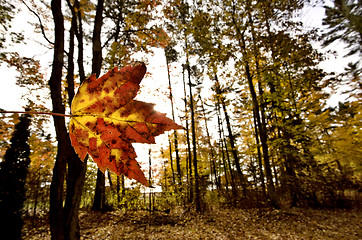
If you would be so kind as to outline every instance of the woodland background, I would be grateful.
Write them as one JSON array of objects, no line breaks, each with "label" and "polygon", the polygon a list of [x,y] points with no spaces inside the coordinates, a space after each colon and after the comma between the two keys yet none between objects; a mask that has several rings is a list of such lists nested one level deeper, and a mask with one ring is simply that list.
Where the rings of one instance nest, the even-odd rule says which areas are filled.
[{"label": "woodland background", "polygon": [[[185,127],[184,131],[169,132],[154,146],[143,146],[139,159],[154,189],[145,189],[139,184],[108,172],[104,174],[98,170],[91,160],[81,162],[70,144],[67,128],[68,119],[56,116],[9,114],[2,113],[0,120],[0,168],[0,207],[7,224],[1,224],[1,230],[13,235],[13,239],[20,239],[24,217],[28,230],[46,215],[52,239],[80,239],[79,211],[130,211],[143,209],[155,213],[167,214],[181,208],[183,213],[202,212],[217,208],[284,209],[296,207],[317,208],[359,208],[361,201],[362,159],[361,148],[361,103],[362,1],[342,0],[330,2],[300,0],[234,1],[191,1],[181,0],[163,1],[159,0],[147,1],[117,0],[113,1],[61,0],[45,1],[41,0],[17,1],[0,0],[0,60],[3,67],[17,71],[17,84],[24,88],[25,110],[30,111],[63,113],[67,112],[79,84],[93,72],[98,76],[114,66],[123,67],[136,60],[144,61],[148,65],[155,61],[164,61],[165,76],[158,80],[150,67],[149,80],[142,83],[152,89],[140,91],[149,102],[155,101],[178,123]],[[345,49],[345,58],[353,56],[353,62],[343,61],[344,72],[327,72],[320,67],[323,60],[339,53],[322,49],[337,43]],[[324,29],[306,29],[299,17],[304,8],[325,5]],[[30,36],[18,31],[12,18],[22,13],[30,17],[21,23],[34,30]],[[40,54],[23,56],[18,46],[37,47]],[[328,105],[328,99],[338,92],[343,100],[334,106]],[[8,109],[6,103],[1,103],[2,110],[8,111],[20,109]],[[48,53],[53,60],[45,60]]]}]

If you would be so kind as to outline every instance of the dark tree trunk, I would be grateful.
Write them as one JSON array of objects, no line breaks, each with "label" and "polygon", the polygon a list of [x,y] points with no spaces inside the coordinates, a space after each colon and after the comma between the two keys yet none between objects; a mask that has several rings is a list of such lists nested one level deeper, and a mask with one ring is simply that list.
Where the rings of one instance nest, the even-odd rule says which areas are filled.
[{"label": "dark tree trunk", "polygon": [[[68,165],[66,197],[64,209],[64,232],[66,239],[80,239],[78,212],[80,205],[83,187],[84,185],[87,162],[87,160],[81,161],[72,147],[70,158],[68,160]],[[72,36],[72,30],[74,31],[78,41],[78,65],[80,80],[82,83],[85,79],[83,49],[83,38],[82,21],[81,12],[76,12],[73,8],[79,8],[79,1],[75,1],[73,6],[68,2],[69,7],[71,8],[73,16],[72,19],[72,24],[70,33]],[[74,95],[74,87],[68,92],[68,96],[70,103],[73,99]],[[70,78],[73,76],[68,76],[67,80],[70,86],[74,86],[74,81],[75,80]],[[73,67],[73,57],[68,56],[68,61]],[[74,47],[74,43],[70,39],[70,47]],[[74,51],[71,48],[69,52]]]},{"label": "dark tree trunk", "polygon": [[92,206],[92,210],[97,211],[101,211],[105,210],[105,174],[101,171],[98,169],[97,173],[97,177],[96,186],[93,204]]},{"label": "dark tree trunk", "polygon": [[217,103],[217,112],[218,126],[218,130],[220,142],[219,145],[222,145],[219,147],[221,150],[223,165],[225,180],[225,185],[226,193],[229,200],[229,184],[227,170],[227,166],[225,158],[226,158],[225,156],[224,143],[222,133],[222,125],[221,121],[219,107]]},{"label": "dark tree trunk", "polygon": [[86,168],[87,164],[86,163],[86,159],[84,162],[80,160],[77,154],[76,154],[72,148],[72,155],[68,162],[67,187],[66,199],[64,208],[65,226],[65,238],[75,240],[80,238],[80,234],[78,214],[85,178]]},{"label": "dark tree trunk", "polygon": [[188,181],[189,185],[189,202],[192,202],[193,200],[193,185],[192,166],[192,158],[191,147],[189,129],[188,110],[187,104],[188,106],[187,99],[186,83],[185,76],[185,67],[183,67],[183,81],[184,93],[185,99],[184,97],[185,111],[186,132],[187,148],[187,158],[186,167],[188,171],[187,172]]},{"label": "dark tree trunk", "polygon": [[[230,159],[229,151],[227,142],[226,141],[225,137],[223,137],[223,145],[225,150],[227,163],[228,169],[230,173],[231,181],[232,190],[233,200],[235,203],[237,196],[237,191],[236,187],[234,174],[232,166]],[[221,131],[224,132],[224,130]]]},{"label": "dark tree trunk", "polygon": [[[201,210],[201,197],[199,185],[199,179],[197,163],[197,156],[196,135],[196,130],[195,115],[195,111],[193,95],[192,91],[191,74],[190,65],[188,61],[188,55],[186,61],[186,63],[188,74],[188,82],[189,88],[190,102],[191,122],[192,139],[193,151],[192,150],[193,156],[194,180],[195,196],[196,211],[200,212]],[[187,48],[187,39],[186,41],[186,50]]]},{"label": "dark tree trunk", "polygon": [[120,178],[117,174],[116,183],[116,187],[117,203],[117,208],[119,207],[120,203]]},{"label": "dark tree trunk", "polygon": [[[53,116],[58,146],[56,161],[54,167],[52,180],[50,190],[50,227],[51,235],[53,240],[64,240],[63,207],[63,190],[66,166],[69,150],[71,148],[64,117]],[[54,30],[54,55],[51,75],[49,83],[53,108],[53,112],[58,113],[65,113],[65,109],[62,103],[61,86],[64,51],[64,25],[61,4],[62,6],[61,0],[52,0],[51,4],[51,8],[53,16],[55,29]]]},{"label": "dark tree trunk", "polygon": [[260,177],[260,181],[262,189],[263,196],[266,197],[266,191],[264,177],[263,165],[262,156],[260,149],[259,132],[257,123],[255,109],[253,112],[254,127],[255,131],[255,135],[257,151],[257,160],[259,167]]},{"label": "dark tree trunk", "polygon": [[99,76],[100,74],[102,62],[102,56],[101,35],[101,28],[103,24],[103,16],[104,4],[104,0],[98,0],[97,8],[96,13],[93,32],[92,43],[93,43],[92,50],[93,54],[92,63],[92,73],[96,73],[96,76]]},{"label": "dark tree trunk", "polygon": [[[97,8],[94,25],[92,41],[93,44],[92,49],[93,54],[92,63],[92,73],[95,73],[97,77],[100,75],[102,62],[102,58],[101,33],[101,29],[103,22],[104,0],[98,0]],[[98,211],[105,210],[105,174],[98,169],[94,200],[93,204],[92,209]]]}]

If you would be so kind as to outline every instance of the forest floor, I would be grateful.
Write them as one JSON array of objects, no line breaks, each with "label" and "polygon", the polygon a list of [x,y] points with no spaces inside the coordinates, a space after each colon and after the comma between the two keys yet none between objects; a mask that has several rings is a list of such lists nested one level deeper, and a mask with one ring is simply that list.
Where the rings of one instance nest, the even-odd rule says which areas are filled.
[{"label": "forest floor", "polygon": [[[80,211],[81,239],[111,240],[126,239],[217,239],[223,240],[231,239],[335,239],[342,240],[362,239],[362,210],[317,209],[292,208],[287,210],[265,209],[224,209],[216,208],[200,214],[173,209],[169,214],[157,211],[152,213],[145,211],[128,212],[120,211],[104,212]],[[50,239],[49,226],[45,217],[36,219],[34,228],[31,218],[25,221],[23,239]]]}]

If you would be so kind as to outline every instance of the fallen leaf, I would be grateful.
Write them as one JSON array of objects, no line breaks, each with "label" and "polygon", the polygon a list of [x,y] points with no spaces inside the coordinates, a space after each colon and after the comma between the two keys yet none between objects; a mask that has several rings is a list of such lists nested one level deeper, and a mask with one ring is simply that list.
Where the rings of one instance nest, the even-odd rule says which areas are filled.
[{"label": "fallen leaf", "polygon": [[133,66],[128,66],[119,70],[115,67],[104,75],[97,79],[94,74],[85,80],[80,87],[72,103],[72,115],[69,128],[71,142],[76,152],[83,161],[88,153],[103,173],[107,168],[118,175],[122,174],[143,184],[148,187],[150,185],[136,160],[137,155],[131,143],[155,143],[155,137],[166,131],[184,128],[175,123],[164,114],[153,110],[153,104],[134,100],[140,87],[138,87],[146,72],[146,66],[142,63],[138,63]]}]

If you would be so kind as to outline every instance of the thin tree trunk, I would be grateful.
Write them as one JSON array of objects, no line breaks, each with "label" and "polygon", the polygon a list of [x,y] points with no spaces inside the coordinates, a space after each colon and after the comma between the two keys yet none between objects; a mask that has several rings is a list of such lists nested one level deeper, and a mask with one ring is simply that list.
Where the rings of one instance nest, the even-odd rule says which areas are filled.
[{"label": "thin tree trunk", "polygon": [[187,163],[186,163],[188,170],[187,172],[189,185],[189,201],[192,202],[193,200],[193,185],[192,166],[192,158],[191,147],[189,130],[188,111],[186,84],[185,75],[185,67],[183,67],[183,81],[184,93],[185,99],[184,97],[185,111],[185,119],[186,131],[187,149],[188,153],[187,154]]},{"label": "thin tree trunk", "polygon": [[[179,152],[178,145],[178,136],[176,131],[173,131],[174,139],[174,145],[176,157],[176,166],[177,172],[178,184],[182,184],[181,178],[182,176],[181,169]],[[167,55],[166,58],[166,62],[168,78],[169,85],[169,89],[170,93],[169,96],[171,105],[172,115],[172,119],[175,123],[175,115],[173,99],[172,87],[171,80],[169,65],[170,63],[168,60]],[[170,145],[171,147],[171,144]]]},{"label": "thin tree trunk", "polygon": [[170,138],[169,139],[169,146],[170,164],[172,176],[172,182],[175,187],[176,187],[175,175],[174,170],[173,161],[172,150],[172,146]]},{"label": "thin tree trunk", "polygon": [[169,191],[168,190],[167,177],[167,173],[166,164],[164,160],[164,177],[165,179],[164,180],[165,192]]},{"label": "thin tree trunk", "polygon": [[[227,163],[227,165],[225,161],[224,159],[224,164],[225,169],[229,169],[230,176],[231,182],[232,192],[233,200],[234,202],[237,196],[237,189],[236,189],[234,176],[231,165],[229,153],[227,145],[225,139],[224,135],[224,130],[221,119],[221,111],[220,107],[221,103],[220,98],[220,89],[219,85],[217,85],[215,91],[216,89],[217,96],[216,100],[217,102],[217,106],[216,104],[217,109],[219,130],[221,145],[222,143],[223,155],[225,152]],[[225,156],[222,158],[225,159]]]},{"label": "thin tree trunk", "polygon": [[238,153],[237,149],[235,145],[235,140],[231,127],[230,119],[227,111],[225,101],[221,94],[220,84],[218,80],[217,75],[215,75],[216,88],[216,92],[219,97],[218,98],[223,110],[226,122],[227,132],[228,130],[228,136],[231,148],[231,152],[233,156],[235,163],[234,163],[239,176],[241,187],[242,185],[243,191],[243,197],[247,197],[247,192],[246,181],[245,177],[241,169]]},{"label": "thin tree trunk", "polygon": [[112,180],[111,176],[111,172],[107,170],[107,175],[110,187],[111,191],[114,192],[115,192],[114,186]]},{"label": "thin tree trunk", "polygon": [[124,175],[121,175],[121,183],[122,189],[121,193],[122,199],[125,195],[126,191],[125,183],[125,179]]},{"label": "thin tree trunk", "polygon": [[[227,163],[229,172],[230,172],[231,179],[231,183],[233,196],[233,201],[235,201],[237,196],[237,191],[235,181],[234,175],[231,162],[230,159],[229,151],[228,149],[228,145],[226,141],[225,137],[223,137],[223,142],[225,150]],[[222,131],[223,133],[223,130]]]},{"label": "thin tree trunk", "polygon": [[205,108],[200,94],[198,94],[201,105],[202,112],[204,121],[207,139],[208,147],[209,145],[210,154],[210,158],[211,174],[214,175],[214,180],[217,188],[219,189],[220,184],[218,182],[218,178],[216,169],[215,156],[216,155],[215,150],[211,142],[211,137],[209,131],[208,125]]},{"label": "thin tree trunk", "polygon": [[[196,211],[200,212],[201,210],[201,197],[199,185],[199,179],[197,163],[197,153],[196,136],[195,115],[194,102],[192,90],[191,75],[190,64],[189,66],[188,55],[186,58],[186,63],[188,74],[188,82],[189,88],[190,102],[191,122],[192,139],[193,151],[193,157],[194,177],[195,197]],[[187,48],[187,39],[186,41],[186,50]]]},{"label": "thin tree trunk", "polygon": [[119,208],[120,200],[120,178],[117,174],[116,183],[116,187],[117,203],[117,208]]},{"label": "thin tree trunk", "polygon": [[[151,169],[152,165],[151,150],[151,149],[150,147],[148,152],[149,158],[149,182],[152,187],[152,167]],[[148,189],[150,190],[149,195],[149,212],[152,212],[153,211],[152,198],[152,189]]]},{"label": "thin tree trunk", "polygon": [[[260,103],[261,123],[264,128],[266,128],[265,108],[265,104],[263,99],[264,97],[264,93],[261,81],[260,73],[259,60],[260,53],[258,48],[257,47],[256,39],[254,28],[251,15],[249,11],[248,13],[249,21],[251,25],[251,29],[253,42],[253,46],[255,61],[255,65],[258,83],[258,87],[260,99]],[[267,196],[266,191],[264,177],[263,165],[262,160],[262,155],[260,149],[260,129],[261,125],[258,125],[257,118],[257,112],[254,112],[258,109],[253,108],[253,114],[255,133],[256,143],[257,145],[258,161],[260,176],[261,183],[263,195],[265,197]]]},{"label": "thin tree trunk", "polygon": [[265,186],[264,175],[262,159],[262,155],[260,149],[259,132],[256,118],[256,114],[254,110],[253,111],[253,117],[254,123],[255,137],[256,141],[258,165],[259,169],[260,177],[260,181],[262,189],[263,196],[266,197],[266,190]]},{"label": "thin tree trunk", "polygon": [[[220,117],[220,111],[218,106],[217,109],[218,107],[217,111],[218,127],[220,143],[221,144],[222,158],[224,168],[225,180],[226,188],[226,192],[229,199],[229,183],[227,173],[227,166],[225,158],[226,158],[225,153],[224,143],[224,139],[222,135],[223,130],[222,129],[222,123]],[[232,193],[234,193],[234,186],[233,179],[231,173],[230,173],[232,181]]]},{"label": "thin tree trunk", "polygon": [[249,89],[252,97],[253,106],[256,117],[257,123],[259,131],[262,148],[265,168],[267,180],[267,185],[268,195],[273,204],[275,203],[275,193],[272,174],[271,169],[268,150],[266,126],[263,126],[261,122],[259,111],[259,106],[252,79],[248,62],[246,60],[245,63],[245,70],[247,77],[249,85]]}]

